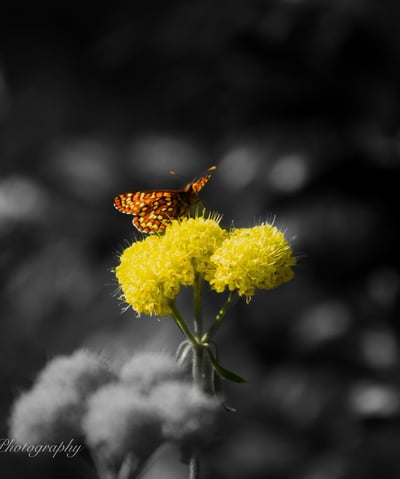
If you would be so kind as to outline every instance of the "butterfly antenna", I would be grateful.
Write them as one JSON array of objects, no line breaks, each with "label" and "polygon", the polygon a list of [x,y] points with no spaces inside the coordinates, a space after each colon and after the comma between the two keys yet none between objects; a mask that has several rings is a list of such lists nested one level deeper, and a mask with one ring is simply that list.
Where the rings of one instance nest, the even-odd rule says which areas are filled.
[{"label": "butterfly antenna", "polygon": [[[189,181],[188,178],[183,175],[179,174],[176,172],[172,170],[170,170],[169,173],[170,174],[181,178],[185,180],[185,181]],[[214,166],[209,167],[203,174],[214,171],[217,169],[217,166],[213,165]]]},{"label": "butterfly antenna", "polygon": [[183,175],[179,174],[176,172],[172,170],[170,170],[169,173],[171,175],[179,177],[177,178],[182,178],[183,180],[187,182],[189,181],[188,178]]}]

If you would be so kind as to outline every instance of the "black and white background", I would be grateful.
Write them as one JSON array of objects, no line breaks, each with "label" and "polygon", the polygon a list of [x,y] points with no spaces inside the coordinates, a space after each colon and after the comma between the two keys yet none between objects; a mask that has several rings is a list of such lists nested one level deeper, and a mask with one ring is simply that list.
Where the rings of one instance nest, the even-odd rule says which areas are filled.
[{"label": "black and white background", "polygon": [[[400,5],[394,0],[196,0],[101,2],[6,3],[0,9],[0,437],[8,437],[7,420],[13,400],[31,386],[38,371],[54,356],[69,353],[82,346],[114,356],[152,347],[173,352],[181,338],[170,319],[137,318],[131,310],[122,315],[112,271],[120,251],[135,235],[129,218],[113,210],[113,196],[129,190],[182,187],[186,180],[167,174],[172,169],[190,180],[214,164],[219,167],[201,194],[209,209],[224,213],[223,225],[248,226],[270,219],[287,233],[300,260],[294,281],[272,292],[258,292],[250,304],[240,303],[218,335],[222,364],[248,379],[247,385],[226,385],[227,396],[238,412],[227,417],[220,443],[204,457],[203,478],[240,479],[394,479],[400,477],[400,369],[398,196],[400,175]],[[18,455],[0,454],[0,477],[73,477],[68,464],[53,460],[34,460]],[[179,465],[179,456],[170,451],[144,477],[185,478],[187,469]]]}]

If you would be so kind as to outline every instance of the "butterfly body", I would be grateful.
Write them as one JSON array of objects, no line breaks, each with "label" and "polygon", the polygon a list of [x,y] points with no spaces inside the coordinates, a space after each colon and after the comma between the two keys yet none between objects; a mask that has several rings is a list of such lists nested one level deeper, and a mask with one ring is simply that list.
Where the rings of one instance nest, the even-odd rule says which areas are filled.
[{"label": "butterfly body", "polygon": [[140,231],[146,233],[156,233],[164,231],[168,225],[173,220],[185,216],[189,211],[191,206],[198,201],[197,195],[211,177],[211,172],[217,167],[210,167],[209,173],[196,180],[189,183],[182,189],[176,190],[150,190],[131,193],[126,193],[116,196],[114,200],[114,205],[116,209],[123,213],[133,215],[133,225]]}]

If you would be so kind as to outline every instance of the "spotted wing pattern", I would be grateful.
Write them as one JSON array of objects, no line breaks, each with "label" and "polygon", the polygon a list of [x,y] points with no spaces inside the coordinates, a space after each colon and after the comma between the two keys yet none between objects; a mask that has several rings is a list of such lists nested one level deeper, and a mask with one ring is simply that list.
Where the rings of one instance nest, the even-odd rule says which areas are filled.
[{"label": "spotted wing pattern", "polygon": [[[131,193],[131,192],[118,195],[114,200],[114,207],[121,212],[133,215],[133,224],[140,232],[149,233],[156,233],[164,231],[170,222],[174,219],[184,216],[189,208],[197,201],[197,195],[211,177],[211,173],[209,173],[189,183],[181,190],[154,190]],[[214,171],[217,167],[211,167],[208,171]]]}]

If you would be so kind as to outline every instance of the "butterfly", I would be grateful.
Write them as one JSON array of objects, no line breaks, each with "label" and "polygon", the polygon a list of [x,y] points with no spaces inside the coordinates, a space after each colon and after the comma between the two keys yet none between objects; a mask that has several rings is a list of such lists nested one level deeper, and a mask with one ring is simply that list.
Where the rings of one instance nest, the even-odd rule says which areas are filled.
[{"label": "butterfly", "polygon": [[200,200],[196,197],[200,191],[211,178],[212,172],[216,170],[216,166],[211,166],[205,175],[188,183],[183,189],[169,190],[152,190],[124,193],[119,195],[114,198],[114,205],[117,210],[123,213],[133,215],[133,224],[140,232],[152,234],[156,233],[163,232],[172,220],[185,216],[189,211],[191,206]]}]

